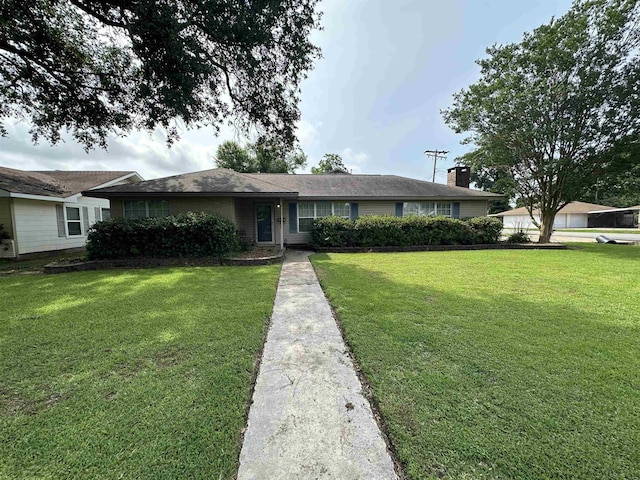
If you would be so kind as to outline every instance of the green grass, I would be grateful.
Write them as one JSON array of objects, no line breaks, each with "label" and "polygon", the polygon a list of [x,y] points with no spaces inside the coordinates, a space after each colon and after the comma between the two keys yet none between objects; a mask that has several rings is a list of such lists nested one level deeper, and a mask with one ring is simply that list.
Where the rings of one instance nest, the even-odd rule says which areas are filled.
[{"label": "green grass", "polygon": [[239,453],[239,442],[256,356],[262,345],[264,323],[271,313],[279,266],[254,267],[185,268],[88,272],[56,275],[22,274],[0,276],[0,478],[16,479],[109,478],[175,479],[180,478],[226,479],[233,476]]},{"label": "green grass", "polygon": [[410,479],[437,478],[447,474],[452,479],[640,478],[640,247],[590,244],[569,251],[487,251],[316,255],[311,257],[324,289],[337,311],[348,340],[371,386],[393,445]]}]

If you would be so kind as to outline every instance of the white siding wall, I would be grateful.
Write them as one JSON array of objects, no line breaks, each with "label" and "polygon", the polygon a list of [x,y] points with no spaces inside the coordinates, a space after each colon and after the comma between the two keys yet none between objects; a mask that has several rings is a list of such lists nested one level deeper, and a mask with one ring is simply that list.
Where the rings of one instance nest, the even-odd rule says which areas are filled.
[{"label": "white siding wall", "polygon": [[13,199],[15,212],[16,237],[18,253],[23,254],[82,247],[85,245],[87,232],[83,231],[83,236],[58,237],[56,205],[84,206],[88,207],[89,221],[90,226],[96,221],[94,207],[109,208],[109,200],[85,197],[80,197],[77,203],[70,203],[28,200],[24,199]]}]

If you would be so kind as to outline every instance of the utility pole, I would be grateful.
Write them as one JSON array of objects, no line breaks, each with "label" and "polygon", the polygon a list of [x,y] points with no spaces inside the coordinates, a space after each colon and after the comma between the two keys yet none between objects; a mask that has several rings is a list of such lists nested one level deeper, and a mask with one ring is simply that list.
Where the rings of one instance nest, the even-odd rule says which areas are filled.
[{"label": "utility pole", "polygon": [[434,162],[433,174],[432,178],[432,182],[435,183],[436,170],[437,160],[440,159],[445,159],[447,153],[448,155],[449,151],[430,150],[426,150],[424,153],[428,156],[433,156]]}]

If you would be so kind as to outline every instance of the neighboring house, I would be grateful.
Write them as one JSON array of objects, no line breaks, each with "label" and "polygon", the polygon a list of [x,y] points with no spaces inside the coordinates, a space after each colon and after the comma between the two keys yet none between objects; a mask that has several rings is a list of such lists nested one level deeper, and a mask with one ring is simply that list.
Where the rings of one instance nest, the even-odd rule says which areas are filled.
[{"label": "neighboring house", "polygon": [[[629,209],[617,209],[613,207],[576,201],[568,204],[556,213],[553,229],[573,228],[614,227],[633,227],[634,223],[633,206]],[[502,218],[504,227],[514,229],[536,228],[526,208],[526,207],[519,208],[491,215]],[[537,222],[541,223],[539,212],[534,210],[534,216]]]},{"label": "neighboring house", "polygon": [[190,211],[217,213],[233,221],[245,242],[263,244],[304,244],[309,242],[313,218],[335,215],[353,219],[365,215],[443,215],[451,217],[470,217],[487,215],[488,201],[501,195],[469,189],[468,167],[450,168],[447,185],[391,175],[354,175],[346,173],[308,174],[257,174],[239,173],[226,169],[215,169],[83,192],[87,195],[111,200],[112,216],[129,218],[172,215]]},{"label": "neighboring house", "polygon": [[86,240],[86,236],[90,226],[97,221],[109,218],[110,210],[109,200],[86,197],[80,193],[85,190],[133,182],[143,180],[136,172],[84,171],[25,171],[0,167],[0,222],[11,237],[10,241],[4,240],[0,246],[0,257],[15,258],[25,254],[63,250],[84,247]]}]

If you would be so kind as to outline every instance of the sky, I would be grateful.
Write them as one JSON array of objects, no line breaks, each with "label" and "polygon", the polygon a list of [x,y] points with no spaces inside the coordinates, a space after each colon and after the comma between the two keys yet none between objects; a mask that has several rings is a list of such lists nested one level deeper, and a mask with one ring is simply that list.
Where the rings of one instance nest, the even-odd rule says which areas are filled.
[{"label": "sky", "polygon": [[[455,134],[443,121],[441,111],[451,106],[454,94],[479,80],[479,68],[474,61],[485,56],[486,46],[519,42],[524,33],[568,11],[572,0],[321,0],[323,30],[314,32],[311,40],[322,49],[322,56],[301,86],[301,117],[297,133],[302,148],[308,157],[308,166],[297,173],[307,173],[327,153],[338,153],[352,173],[393,174],[426,180],[432,180],[434,162],[424,154],[425,150],[447,150],[446,159],[438,160],[436,182],[446,183],[446,169],[455,165],[454,159],[472,148],[459,143],[465,136]],[[52,146],[45,141],[32,145],[28,124],[10,121],[5,124],[10,135],[0,139],[0,166],[28,170],[133,170],[148,179],[213,168],[216,147],[225,140],[238,140],[238,133],[225,126],[217,138],[211,127],[182,132],[181,139],[170,148],[165,144],[163,132],[133,132],[125,138],[110,138],[108,151],[97,149],[87,153],[67,135],[65,142]]]}]

